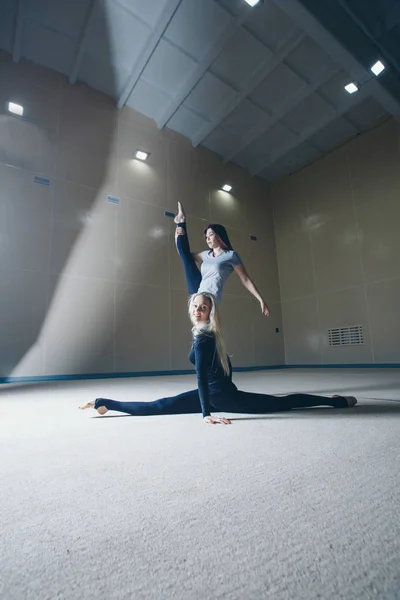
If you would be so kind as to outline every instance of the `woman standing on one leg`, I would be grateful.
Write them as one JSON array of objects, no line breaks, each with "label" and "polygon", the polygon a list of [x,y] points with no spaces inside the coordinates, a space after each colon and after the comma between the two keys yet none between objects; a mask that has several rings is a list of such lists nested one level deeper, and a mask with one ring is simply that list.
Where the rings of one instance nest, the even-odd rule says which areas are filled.
[{"label": "woman standing on one leg", "polygon": [[193,294],[189,302],[189,315],[193,324],[193,342],[189,357],[196,370],[198,388],[172,397],[162,398],[152,402],[120,402],[108,399],[99,398],[80,407],[81,409],[94,408],[101,414],[105,414],[109,409],[137,416],[196,413],[201,413],[205,422],[211,424],[230,424],[230,420],[225,417],[215,417],[210,412],[248,413],[259,414],[318,406],[330,406],[336,408],[346,408],[356,405],[356,399],[350,396],[335,396],[331,398],[304,394],[292,394],[284,397],[238,391],[232,380],[232,369],[221,333],[217,304],[213,295],[208,293]]},{"label": "woman standing on one leg", "polygon": [[183,262],[185,271],[189,294],[193,294],[197,292],[211,292],[219,303],[221,299],[223,288],[231,272],[235,271],[244,286],[260,303],[262,315],[269,316],[270,312],[266,303],[248,274],[237,252],[234,251],[225,228],[219,224],[210,224],[204,231],[206,242],[210,250],[192,254],[190,248],[186,224],[186,217],[181,203],[178,201],[178,212],[174,220],[177,225],[175,239],[178,252]]}]

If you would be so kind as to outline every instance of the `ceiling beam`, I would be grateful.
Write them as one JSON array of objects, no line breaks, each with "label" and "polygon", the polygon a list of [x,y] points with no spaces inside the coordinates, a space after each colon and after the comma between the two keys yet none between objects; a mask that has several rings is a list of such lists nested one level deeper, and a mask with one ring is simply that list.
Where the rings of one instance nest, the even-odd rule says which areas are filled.
[{"label": "ceiling beam", "polygon": [[226,119],[242,101],[256,89],[264,79],[280,65],[291,52],[297,48],[304,39],[306,35],[302,34],[296,34],[290,38],[274,56],[265,60],[259,67],[254,74],[232,100],[227,103],[211,122],[204,125],[195,135],[192,142],[194,147],[198,146],[201,142],[209,136],[214,129],[218,127],[220,123]]},{"label": "ceiling beam", "polygon": [[19,62],[21,55],[21,47],[23,31],[24,20],[25,8],[25,0],[18,0],[17,11],[15,20],[15,24],[13,46],[13,50],[12,54],[14,62]]},{"label": "ceiling beam", "polygon": [[79,72],[92,28],[99,4],[99,0],[91,0],[88,7],[78,44],[74,59],[69,76],[69,80],[70,84],[75,84],[78,78]]},{"label": "ceiling beam", "polygon": [[279,7],[283,10],[311,37],[339,64],[356,80],[367,81],[372,77],[369,88],[371,93],[378,102],[391,114],[400,122],[400,104],[393,95],[382,86],[379,82],[333,35],[314,17],[310,11],[306,9],[300,0],[279,0]]},{"label": "ceiling beam", "polygon": [[122,108],[133,91],[143,71],[159,44],[164,33],[179,7],[183,0],[168,0],[149,38],[146,42],[144,47],[133,67],[131,73],[121,94],[117,102],[117,107]]},{"label": "ceiling beam", "polygon": [[274,154],[261,158],[251,170],[251,174],[254,176],[275,163],[286,154],[306,141],[311,137],[359,104],[371,95],[371,87],[372,81],[370,81],[353,97],[353,101],[350,105],[347,98],[343,103],[332,112],[321,118],[305,129],[302,133],[298,135]]},{"label": "ceiling beam", "polygon": [[160,129],[166,125],[200,80],[220,54],[230,39],[241,26],[252,9],[246,4],[240,11],[234,20],[229,22],[216,42],[210,49],[202,60],[187,78],[179,91],[164,112],[162,116],[158,119],[157,124]]},{"label": "ceiling beam", "polygon": [[271,114],[271,119],[262,125],[254,127],[243,140],[241,144],[235,147],[228,155],[224,157],[224,163],[228,162],[238,155],[250,145],[262,136],[280,120],[282,119],[301,103],[314,93],[332,77],[341,70],[338,67],[327,71],[317,79],[314,83],[303,85],[297,92],[281,105]]}]

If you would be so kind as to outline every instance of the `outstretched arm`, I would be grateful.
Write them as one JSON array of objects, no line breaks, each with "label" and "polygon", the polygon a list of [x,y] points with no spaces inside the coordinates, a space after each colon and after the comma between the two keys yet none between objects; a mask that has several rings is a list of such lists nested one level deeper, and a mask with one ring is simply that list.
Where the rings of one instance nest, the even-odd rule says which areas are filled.
[{"label": "outstretched arm", "polygon": [[261,307],[261,311],[264,316],[270,316],[270,310],[268,306],[262,297],[259,291],[252,280],[249,276],[243,264],[241,264],[234,267],[235,272],[239,277],[242,283],[248,290],[259,302]]}]

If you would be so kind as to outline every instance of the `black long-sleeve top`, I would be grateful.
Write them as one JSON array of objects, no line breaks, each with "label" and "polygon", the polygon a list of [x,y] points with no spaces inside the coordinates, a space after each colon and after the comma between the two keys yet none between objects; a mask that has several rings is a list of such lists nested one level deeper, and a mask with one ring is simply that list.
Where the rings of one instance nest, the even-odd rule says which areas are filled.
[{"label": "black long-sleeve top", "polygon": [[226,375],[219,360],[216,345],[215,337],[213,333],[202,333],[194,337],[188,360],[194,365],[197,374],[198,388],[202,413],[204,418],[210,414],[210,395],[233,392],[237,390],[236,386],[232,383],[232,368],[228,357],[230,373]]}]

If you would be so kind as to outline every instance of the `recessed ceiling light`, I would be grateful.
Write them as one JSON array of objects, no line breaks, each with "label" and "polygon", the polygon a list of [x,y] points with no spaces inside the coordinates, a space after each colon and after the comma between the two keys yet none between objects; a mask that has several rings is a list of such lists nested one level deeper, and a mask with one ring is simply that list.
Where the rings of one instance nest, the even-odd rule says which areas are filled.
[{"label": "recessed ceiling light", "polygon": [[344,89],[350,94],[352,94],[358,91],[359,88],[358,87],[354,82],[347,84]]},{"label": "recessed ceiling light", "polygon": [[228,184],[224,184],[221,189],[226,192],[230,192],[232,190],[232,186]]},{"label": "recessed ceiling light", "polygon": [[150,153],[137,149],[135,153],[135,158],[142,161],[146,161],[150,154]]},{"label": "recessed ceiling light", "polygon": [[375,76],[377,76],[382,73],[385,69],[385,66],[379,59],[370,69]]},{"label": "recessed ceiling light", "polygon": [[259,0],[246,0],[244,1],[248,4],[252,7],[253,7],[261,1]]},{"label": "recessed ceiling light", "polygon": [[8,102],[8,111],[12,113],[21,116],[23,116],[23,110],[24,112],[23,106],[20,105],[12,102]]}]

